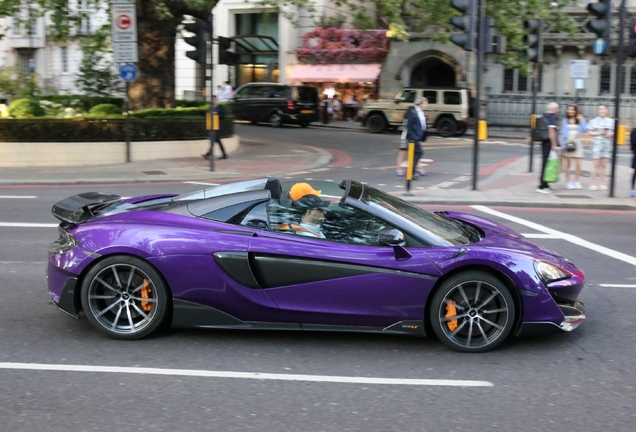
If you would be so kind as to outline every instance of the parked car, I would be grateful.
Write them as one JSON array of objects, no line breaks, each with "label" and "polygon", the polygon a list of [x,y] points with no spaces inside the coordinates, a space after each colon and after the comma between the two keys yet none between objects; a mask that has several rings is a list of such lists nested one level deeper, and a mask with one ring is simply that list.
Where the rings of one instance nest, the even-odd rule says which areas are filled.
[{"label": "parked car", "polygon": [[55,304],[65,313],[78,318],[81,312],[97,330],[110,337],[128,340],[142,338],[165,326],[233,329],[368,332],[417,336],[436,336],[449,347],[463,352],[482,352],[494,348],[510,336],[545,331],[572,331],[585,321],[585,306],[577,299],[586,282],[583,272],[567,259],[536,244],[510,228],[478,216],[459,212],[431,212],[357,181],[312,182],[313,201],[324,217],[320,230],[324,237],[305,236],[308,230],[300,227],[309,207],[287,197],[293,182],[285,183],[274,177],[230,183],[181,195],[156,195],[122,199],[116,195],[94,192],[72,196],[55,204],[51,213],[60,220],[59,238],[50,245],[47,275],[49,292]]},{"label": "parked car", "polygon": [[317,87],[303,85],[293,86],[274,83],[249,83],[238,88],[233,97],[227,102],[235,118],[234,119],[251,121],[252,123],[267,122],[274,127],[279,127],[285,124],[296,124],[305,127],[318,119],[318,105],[319,99]]},{"label": "parked car", "polygon": [[422,96],[428,98],[428,105],[426,109],[428,126],[435,128],[440,136],[447,137],[464,134],[470,121],[472,103],[469,90],[464,88],[450,87],[438,87],[416,88],[408,87],[398,92],[393,100],[372,102],[367,103],[359,114],[359,120],[371,133],[380,133],[390,128],[394,129],[402,124],[405,113],[414,103],[416,97]]}]

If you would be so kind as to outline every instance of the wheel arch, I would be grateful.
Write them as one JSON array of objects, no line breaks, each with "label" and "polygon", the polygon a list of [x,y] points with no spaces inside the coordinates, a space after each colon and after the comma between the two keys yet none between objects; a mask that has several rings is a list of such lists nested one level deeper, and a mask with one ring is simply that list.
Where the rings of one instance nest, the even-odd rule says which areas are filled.
[{"label": "wheel arch", "polygon": [[81,294],[82,286],[87,275],[90,270],[103,261],[114,256],[126,256],[142,260],[145,263],[154,269],[161,278],[168,292],[168,298],[169,304],[168,311],[169,317],[166,321],[171,323],[172,317],[172,309],[173,293],[171,288],[162,272],[151,262],[149,260],[142,256],[127,252],[117,252],[103,255],[96,259],[86,266],[78,276],[77,279],[76,289],[74,290],[73,301],[78,311],[82,311]]},{"label": "wheel arch", "polygon": [[517,286],[508,274],[500,270],[490,267],[482,265],[471,264],[459,267],[452,270],[438,279],[427,297],[424,309],[424,318],[425,331],[427,335],[431,334],[435,334],[431,325],[430,318],[430,311],[432,300],[445,281],[458,274],[469,271],[479,271],[487,273],[499,279],[509,290],[514,300],[515,312],[515,320],[510,335],[516,334],[522,322],[523,312],[523,304],[520,292]]},{"label": "wheel arch", "polygon": [[365,113],[365,125],[369,118],[373,115],[380,114],[384,119],[387,123],[387,126],[391,124],[390,120],[384,111],[383,111],[379,109],[375,109],[367,113]]}]

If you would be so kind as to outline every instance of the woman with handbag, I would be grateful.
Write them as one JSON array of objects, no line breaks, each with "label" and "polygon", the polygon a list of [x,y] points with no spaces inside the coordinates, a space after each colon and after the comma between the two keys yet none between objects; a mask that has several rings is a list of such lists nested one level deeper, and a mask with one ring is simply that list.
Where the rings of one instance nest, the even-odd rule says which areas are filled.
[{"label": "woman with handbag", "polygon": [[[577,105],[571,104],[566,107],[566,116],[563,118],[561,128],[561,136],[562,140],[561,147],[562,155],[565,159],[566,189],[583,189],[580,182],[581,166],[581,162],[583,155],[583,148],[581,138],[586,130],[586,120],[579,111]],[[574,181],[570,181],[571,171],[571,165],[575,169],[574,174]]]}]

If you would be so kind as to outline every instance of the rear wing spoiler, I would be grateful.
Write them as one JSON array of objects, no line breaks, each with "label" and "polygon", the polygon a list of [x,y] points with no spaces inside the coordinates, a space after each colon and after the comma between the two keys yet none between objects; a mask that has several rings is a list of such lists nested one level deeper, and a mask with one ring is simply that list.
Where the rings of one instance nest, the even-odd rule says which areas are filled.
[{"label": "rear wing spoiler", "polygon": [[82,223],[94,216],[93,208],[118,201],[121,197],[116,195],[99,192],[89,192],[72,196],[58,202],[52,207],[52,214],[59,220],[73,224]]}]

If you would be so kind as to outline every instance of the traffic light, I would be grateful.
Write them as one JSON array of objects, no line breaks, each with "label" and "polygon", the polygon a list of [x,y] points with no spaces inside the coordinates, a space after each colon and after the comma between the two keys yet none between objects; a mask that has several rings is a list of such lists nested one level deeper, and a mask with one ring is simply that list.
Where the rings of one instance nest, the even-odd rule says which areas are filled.
[{"label": "traffic light", "polygon": [[589,31],[596,34],[599,38],[594,42],[593,53],[600,55],[610,55],[611,51],[611,31],[612,9],[612,4],[611,0],[600,0],[596,3],[589,3],[587,6],[587,10],[597,18],[587,21],[586,27]]},{"label": "traffic light", "polygon": [[525,34],[523,38],[523,43],[526,47],[525,52],[527,61],[538,63],[542,62],[542,28],[542,21],[538,19],[524,20],[524,28]]},{"label": "traffic light", "polygon": [[211,32],[211,23],[199,20],[192,23],[186,23],[184,26],[185,30],[195,34],[196,36],[184,38],[184,41],[195,48],[195,50],[186,52],[187,57],[199,63],[205,64],[207,57],[207,41]]},{"label": "traffic light", "polygon": [[453,34],[450,36],[451,42],[467,51],[473,51],[476,47],[476,24],[477,12],[476,8],[477,4],[477,0],[451,0],[451,6],[455,9],[465,14],[464,16],[457,16],[450,19],[451,24],[458,29],[465,32],[462,34]]},{"label": "traffic light", "polygon": [[632,57],[636,56],[636,18],[632,18],[630,22],[629,35],[628,56]]},{"label": "traffic light", "polygon": [[238,64],[240,55],[237,53],[230,51],[232,41],[228,38],[219,36],[218,39],[219,56],[218,60],[218,64],[234,65]]}]

